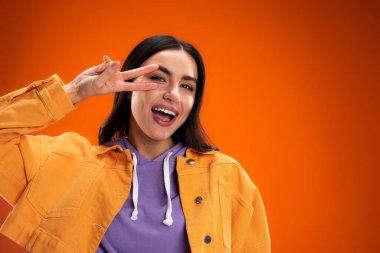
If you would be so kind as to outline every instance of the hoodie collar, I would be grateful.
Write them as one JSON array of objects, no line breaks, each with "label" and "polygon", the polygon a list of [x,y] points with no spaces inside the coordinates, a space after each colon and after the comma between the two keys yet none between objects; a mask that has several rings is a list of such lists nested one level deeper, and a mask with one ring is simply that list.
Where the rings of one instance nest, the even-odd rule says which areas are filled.
[{"label": "hoodie collar", "polygon": [[143,165],[149,162],[162,162],[169,153],[172,153],[172,156],[176,157],[181,151],[184,147],[184,145],[180,142],[176,144],[172,147],[161,154],[157,157],[151,160],[147,158],[141,154],[137,150],[128,140],[127,138],[122,138],[122,140],[120,140],[121,145],[126,149],[129,149],[131,153],[135,154],[138,161],[139,161],[139,165]]}]

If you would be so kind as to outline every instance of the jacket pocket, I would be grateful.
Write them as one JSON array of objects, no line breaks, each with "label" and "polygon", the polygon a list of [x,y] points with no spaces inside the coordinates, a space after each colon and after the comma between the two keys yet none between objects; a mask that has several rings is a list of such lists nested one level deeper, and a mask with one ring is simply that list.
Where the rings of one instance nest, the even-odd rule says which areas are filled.
[{"label": "jacket pocket", "polygon": [[219,196],[220,202],[222,227],[223,239],[223,243],[226,248],[230,250],[231,250],[231,233],[232,205],[232,184],[223,180],[219,179]]},{"label": "jacket pocket", "polygon": [[232,194],[233,198],[232,205],[232,218],[233,216],[232,223],[232,252],[241,252],[243,249],[247,234],[248,233],[252,218],[254,209],[252,205],[240,194],[237,190],[233,189]]},{"label": "jacket pocket", "polygon": [[30,188],[27,194],[27,198],[40,214],[45,218],[68,216],[75,216],[82,203],[84,198],[95,178],[103,165],[95,159],[73,159],[62,153],[52,153],[40,169],[36,176],[32,179]]},{"label": "jacket pocket", "polygon": [[220,201],[221,213],[223,236],[223,242],[225,247],[233,252],[240,252],[243,246],[253,213],[253,208],[247,200],[245,200],[241,194],[233,188],[232,183],[230,182],[219,179],[219,195]]}]

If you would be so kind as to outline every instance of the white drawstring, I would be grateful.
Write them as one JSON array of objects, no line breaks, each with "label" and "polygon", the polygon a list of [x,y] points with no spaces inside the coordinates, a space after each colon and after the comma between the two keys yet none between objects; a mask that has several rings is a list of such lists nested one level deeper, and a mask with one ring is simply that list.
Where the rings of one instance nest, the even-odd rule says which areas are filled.
[{"label": "white drawstring", "polygon": [[133,220],[137,220],[138,218],[138,206],[137,208],[138,202],[138,187],[137,168],[137,158],[135,154],[136,153],[132,153],[133,163],[134,167],[133,178],[133,191],[132,196],[134,207],[131,218]]},{"label": "white drawstring", "polygon": [[172,213],[172,206],[170,192],[170,185],[169,166],[169,159],[172,153],[173,152],[169,152],[167,156],[165,157],[164,162],[164,183],[167,196],[167,209],[165,218],[163,221],[164,224],[168,226],[170,226],[173,224],[173,220],[171,215]]},{"label": "white drawstring", "polygon": [[[164,225],[170,226],[173,224],[172,211],[172,205],[170,193],[170,185],[169,164],[169,159],[173,152],[169,152],[165,158],[164,160],[164,164],[163,168],[164,172],[164,183],[167,196],[167,208],[165,218],[163,221]],[[138,218],[138,187],[137,166],[137,158],[135,154],[136,153],[132,153],[133,163],[134,168],[133,177],[133,187],[132,198],[134,206],[134,209],[132,213],[131,219],[133,220],[137,220]]]}]

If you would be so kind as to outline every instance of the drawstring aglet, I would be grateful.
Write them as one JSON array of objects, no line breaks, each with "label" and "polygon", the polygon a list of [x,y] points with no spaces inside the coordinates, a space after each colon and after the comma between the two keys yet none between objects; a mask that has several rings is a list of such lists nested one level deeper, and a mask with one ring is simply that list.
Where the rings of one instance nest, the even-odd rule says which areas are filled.
[{"label": "drawstring aglet", "polygon": [[163,220],[163,224],[167,225],[168,226],[172,226],[173,222],[173,220],[171,216],[167,217],[167,218]]}]

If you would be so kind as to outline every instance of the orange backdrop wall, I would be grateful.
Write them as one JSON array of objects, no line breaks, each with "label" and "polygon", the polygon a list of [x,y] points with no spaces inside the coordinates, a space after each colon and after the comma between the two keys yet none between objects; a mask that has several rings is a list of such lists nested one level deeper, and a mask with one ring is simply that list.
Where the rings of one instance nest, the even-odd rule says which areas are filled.
[{"label": "orange backdrop wall", "polygon": [[[0,91],[1,95],[58,72],[67,83],[83,70],[101,62],[103,55],[123,61],[132,48],[145,37],[157,34],[171,34],[194,44],[204,57],[207,74],[205,99],[201,115],[203,125],[212,139],[222,151],[234,157],[242,164],[261,191],[267,212],[272,241],[272,252],[312,253],[347,252],[380,252],[379,236],[380,228],[379,188],[380,168],[379,125],[380,71],[379,1],[302,0],[276,1],[168,1],[129,0],[115,1],[12,1],[0,0],[0,11]],[[43,130],[42,134],[57,135],[66,131],[74,131],[86,136],[96,145],[98,127],[110,111],[113,97],[109,95],[90,99],[79,104],[77,109],[58,123]],[[26,252],[1,234],[0,239],[0,252]],[[11,208],[5,201],[0,200],[0,223],[4,221]]]}]

